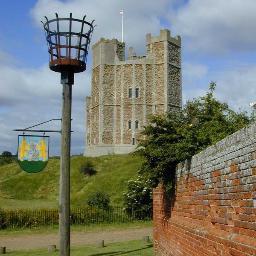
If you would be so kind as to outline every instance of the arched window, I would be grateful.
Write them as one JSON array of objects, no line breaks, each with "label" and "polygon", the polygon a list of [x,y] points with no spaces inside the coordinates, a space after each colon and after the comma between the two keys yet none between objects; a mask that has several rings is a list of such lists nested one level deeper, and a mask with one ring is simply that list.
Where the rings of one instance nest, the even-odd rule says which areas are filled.
[{"label": "arched window", "polygon": [[139,127],[139,121],[137,119],[135,122],[135,129],[138,129]]},{"label": "arched window", "polygon": [[139,98],[139,88],[135,88],[135,97],[138,98]]},{"label": "arched window", "polygon": [[132,88],[129,88],[128,93],[129,98],[132,98]]},{"label": "arched window", "polygon": [[131,125],[132,123],[130,119],[128,122],[128,129],[131,129]]}]

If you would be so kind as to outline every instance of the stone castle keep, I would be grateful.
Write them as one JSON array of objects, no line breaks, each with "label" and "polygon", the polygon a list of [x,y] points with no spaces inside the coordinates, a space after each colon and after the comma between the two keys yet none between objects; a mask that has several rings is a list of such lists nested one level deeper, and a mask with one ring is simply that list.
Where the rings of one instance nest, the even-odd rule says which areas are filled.
[{"label": "stone castle keep", "polygon": [[86,98],[87,126],[87,133],[86,138],[87,146],[85,155],[90,156],[96,156],[116,153],[117,154],[128,153],[135,150],[136,146],[142,135],[140,134],[147,122],[148,116],[152,114],[162,114],[168,111],[174,111],[180,108],[182,103],[181,80],[181,40],[179,36],[175,37],[171,37],[169,30],[161,30],[159,36],[146,35],[146,56],[137,56],[132,48],[129,48],[128,59],[125,59],[125,44],[115,39],[111,40],[102,39],[93,46],[93,56],[92,85],[91,96]]}]

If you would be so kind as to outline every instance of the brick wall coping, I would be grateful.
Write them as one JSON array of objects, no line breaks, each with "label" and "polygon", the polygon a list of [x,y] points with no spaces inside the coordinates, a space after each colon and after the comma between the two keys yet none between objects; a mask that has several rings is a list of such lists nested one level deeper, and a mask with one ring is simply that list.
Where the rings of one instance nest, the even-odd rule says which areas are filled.
[{"label": "brick wall coping", "polygon": [[[220,141],[197,154],[192,157],[191,160],[187,160],[183,162],[178,164],[177,169],[177,176],[179,177],[181,173],[185,174],[189,169],[195,171],[202,169],[202,165],[207,172],[209,172],[208,167],[211,167],[211,171],[214,169],[222,169],[233,164],[236,164],[240,162],[246,162],[252,159],[240,159],[242,156],[247,154],[247,153],[255,151],[256,137],[256,121],[254,123],[226,137]],[[256,160],[250,162],[251,166],[256,166]],[[247,167],[245,165],[245,170]],[[243,166],[240,168],[243,169]]]},{"label": "brick wall coping", "polygon": [[[238,144],[243,144],[246,142],[255,142],[256,138],[256,123],[254,123],[226,137],[214,145],[209,147],[205,150],[201,152],[194,156],[193,155],[193,160],[198,161],[198,159],[204,160],[206,156],[207,157],[220,153],[228,148],[233,147],[237,147]],[[239,150],[239,148],[236,149]]]}]

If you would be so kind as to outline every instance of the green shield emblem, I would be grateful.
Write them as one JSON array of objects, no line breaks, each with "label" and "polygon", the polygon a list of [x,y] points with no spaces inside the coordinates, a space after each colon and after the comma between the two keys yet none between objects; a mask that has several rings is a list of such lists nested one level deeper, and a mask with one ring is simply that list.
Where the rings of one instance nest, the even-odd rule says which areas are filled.
[{"label": "green shield emblem", "polygon": [[49,136],[24,135],[19,135],[18,138],[18,162],[21,168],[25,171],[29,173],[36,173],[42,171],[46,166],[48,162],[49,154]]}]

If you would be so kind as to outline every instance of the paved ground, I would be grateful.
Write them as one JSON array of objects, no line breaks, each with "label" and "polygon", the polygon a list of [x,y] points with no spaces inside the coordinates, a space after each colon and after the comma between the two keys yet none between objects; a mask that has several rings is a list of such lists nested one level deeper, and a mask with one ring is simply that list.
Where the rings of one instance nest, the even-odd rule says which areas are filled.
[{"label": "paved ground", "polygon": [[[124,230],[116,231],[87,232],[72,232],[71,237],[71,245],[76,245],[74,246],[81,245],[96,244],[101,240],[105,240],[105,243],[126,241],[143,239],[143,236],[152,236],[152,228],[130,229],[132,228]],[[54,244],[58,246],[58,234],[36,234],[34,235],[25,235],[13,236],[15,235],[7,236],[0,236],[0,246],[6,246],[8,250],[32,249],[41,248],[47,248],[48,245]]]}]

